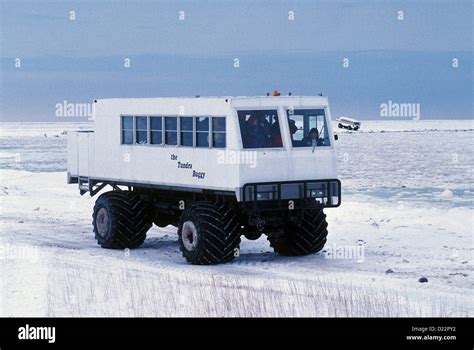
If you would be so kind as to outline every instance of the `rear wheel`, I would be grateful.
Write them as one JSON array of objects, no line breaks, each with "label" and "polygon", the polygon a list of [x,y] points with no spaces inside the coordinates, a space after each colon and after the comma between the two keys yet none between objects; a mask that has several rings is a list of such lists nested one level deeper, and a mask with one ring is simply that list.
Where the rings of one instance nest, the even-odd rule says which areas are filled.
[{"label": "rear wheel", "polygon": [[193,264],[199,265],[203,265],[223,263],[231,261],[237,256],[240,242],[240,225],[233,210],[226,206],[226,205],[203,201],[194,204],[184,211],[180,219],[178,230],[180,248],[187,261]]},{"label": "rear wheel", "polygon": [[118,249],[131,248],[135,248],[139,246],[144,242],[147,232],[152,224],[149,205],[142,200],[138,194],[128,191],[113,191],[102,194],[97,200],[94,207],[93,216],[93,224],[95,236],[99,245],[104,248]]},{"label": "rear wheel", "polygon": [[288,256],[300,256],[315,253],[321,250],[324,246],[326,242],[326,238],[328,233],[327,228],[326,216],[322,210],[304,210],[300,217],[299,224],[289,222],[281,232],[277,232],[269,235],[268,239],[275,252],[281,255]]}]

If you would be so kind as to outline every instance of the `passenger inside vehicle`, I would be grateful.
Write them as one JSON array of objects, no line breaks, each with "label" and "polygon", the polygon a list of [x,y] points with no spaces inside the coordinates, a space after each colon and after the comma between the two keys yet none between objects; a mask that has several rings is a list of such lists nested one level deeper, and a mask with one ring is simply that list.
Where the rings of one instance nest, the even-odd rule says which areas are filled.
[{"label": "passenger inside vehicle", "polygon": [[313,147],[318,146],[322,146],[323,144],[323,140],[320,139],[318,130],[316,128],[312,128],[309,133],[309,135],[303,138],[302,143],[305,146],[309,146]]},{"label": "passenger inside vehicle", "polygon": [[290,110],[290,108],[287,112],[290,134],[293,147],[307,147],[330,146],[328,130],[324,109],[310,109]]},{"label": "passenger inside vehicle", "polygon": [[276,110],[254,110],[252,111],[239,111],[238,113],[243,145],[244,148],[268,148],[281,147],[283,146],[282,141],[280,127]]}]

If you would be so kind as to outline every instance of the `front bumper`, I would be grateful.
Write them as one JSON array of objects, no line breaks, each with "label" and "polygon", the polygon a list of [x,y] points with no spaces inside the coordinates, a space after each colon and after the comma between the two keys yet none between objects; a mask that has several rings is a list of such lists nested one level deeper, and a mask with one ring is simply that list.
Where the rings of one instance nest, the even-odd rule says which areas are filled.
[{"label": "front bumper", "polygon": [[298,181],[276,182],[254,183],[245,184],[241,190],[242,206],[244,210],[257,211],[286,210],[311,209],[317,209],[333,207],[338,207],[341,203],[341,182],[337,179],[326,179],[322,180],[310,180]]}]

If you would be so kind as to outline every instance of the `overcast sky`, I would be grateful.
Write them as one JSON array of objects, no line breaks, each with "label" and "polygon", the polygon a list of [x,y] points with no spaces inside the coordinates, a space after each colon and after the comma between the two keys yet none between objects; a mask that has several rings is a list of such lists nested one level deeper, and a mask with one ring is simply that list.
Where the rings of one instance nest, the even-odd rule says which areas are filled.
[{"label": "overcast sky", "polygon": [[[95,98],[201,95],[261,95],[276,88],[296,94],[316,94],[320,92],[330,97],[333,114],[351,116],[362,119],[381,119],[379,114],[380,104],[389,101],[421,104],[421,118],[472,118],[473,87],[472,82],[472,1],[242,1],[19,1],[1,0],[1,120],[55,121],[55,105],[65,100],[74,103],[88,102]],[[124,67],[125,58],[130,58],[130,67]],[[343,67],[343,58],[348,58],[349,67]],[[458,59],[459,67],[453,68],[453,58]],[[21,67],[14,66],[18,57],[21,61]],[[234,66],[235,58],[239,59],[239,67]],[[399,20],[399,11],[403,11],[403,20]],[[76,20],[69,20],[73,10]]]}]

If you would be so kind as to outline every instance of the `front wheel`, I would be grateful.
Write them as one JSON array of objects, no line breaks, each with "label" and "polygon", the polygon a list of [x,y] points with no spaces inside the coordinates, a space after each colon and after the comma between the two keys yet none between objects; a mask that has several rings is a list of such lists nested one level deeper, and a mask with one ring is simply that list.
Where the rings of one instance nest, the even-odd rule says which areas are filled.
[{"label": "front wheel", "polygon": [[302,256],[318,252],[323,248],[326,242],[327,233],[328,235],[326,216],[322,210],[304,210],[299,219],[299,223],[289,222],[287,224],[282,232],[278,232],[269,235],[268,239],[275,252],[281,255],[288,256]]},{"label": "front wheel", "polygon": [[224,263],[232,260],[239,255],[240,233],[240,225],[233,210],[223,204],[220,204],[204,201],[195,203],[185,210],[181,216],[178,228],[179,241],[182,254],[188,262],[198,265],[204,265]]}]

